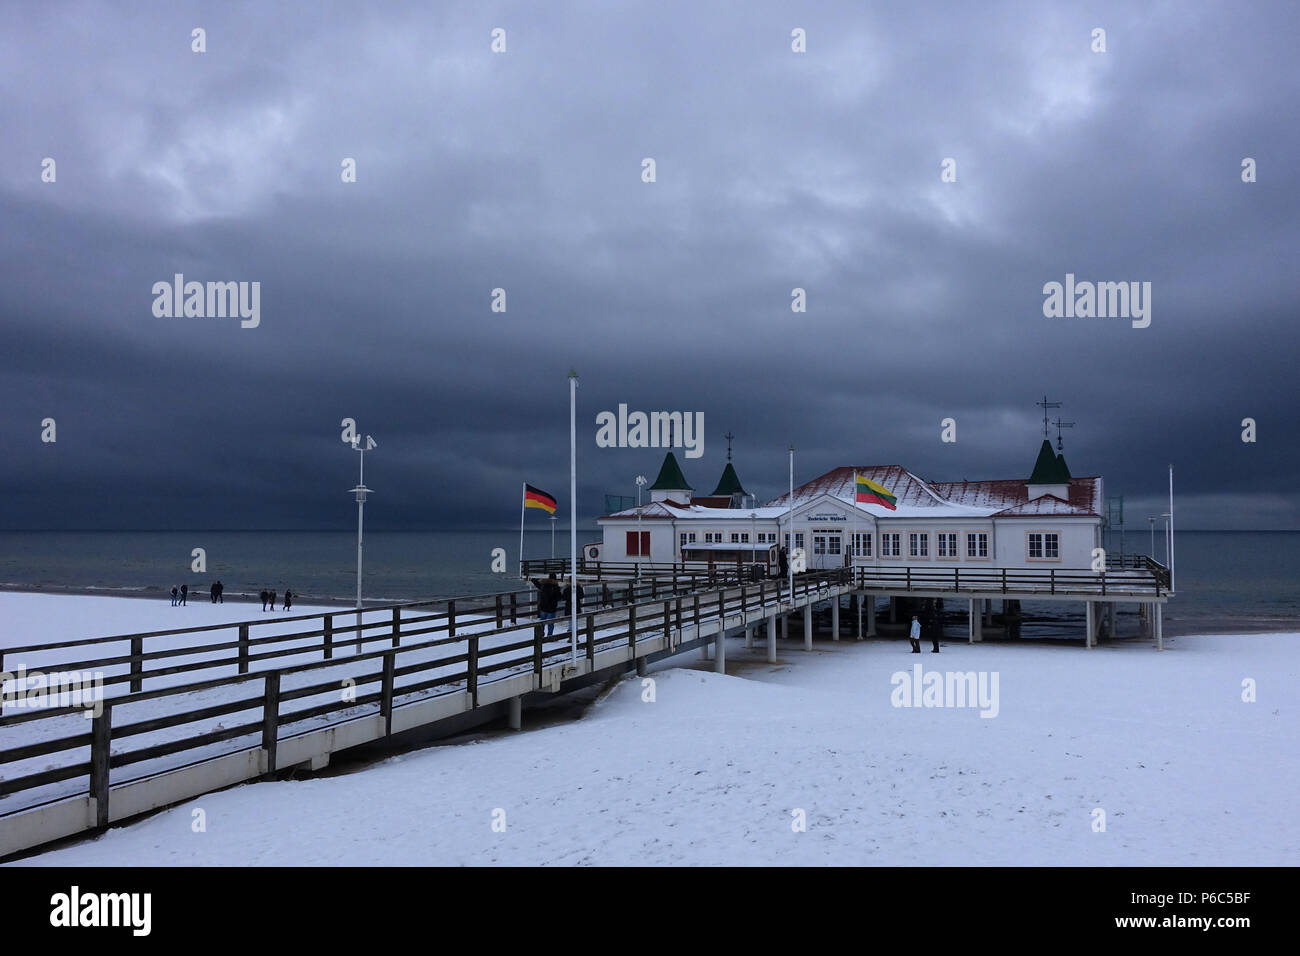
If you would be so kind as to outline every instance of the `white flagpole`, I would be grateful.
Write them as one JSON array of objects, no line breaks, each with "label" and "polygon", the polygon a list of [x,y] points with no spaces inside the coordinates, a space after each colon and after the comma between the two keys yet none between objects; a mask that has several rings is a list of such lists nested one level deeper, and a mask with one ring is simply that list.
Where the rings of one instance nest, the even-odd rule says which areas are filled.
[{"label": "white flagpole", "polygon": [[520,577],[523,578],[522,561],[524,534],[524,528],[526,501],[526,491],[527,483],[523,482],[521,489],[521,515],[520,534],[519,559]]},{"label": "white flagpole", "polygon": [[570,558],[571,618],[571,662],[576,668],[577,654],[577,610],[579,602],[579,594],[577,577],[576,513],[576,400],[577,374],[572,368],[569,374],[570,388],[570,524],[571,554]]},{"label": "white flagpole", "polygon": [[1170,585],[1169,589],[1172,593],[1175,589],[1174,570],[1175,563],[1173,546],[1174,540],[1174,516],[1173,493],[1173,467],[1170,463],[1169,470],[1169,505],[1170,509],[1169,530],[1169,537]]},{"label": "white flagpole", "polygon": [[789,534],[789,549],[788,561],[790,596],[791,604],[794,599],[794,589],[793,585],[794,567],[793,559],[795,548],[795,537],[793,529],[793,464],[794,446],[789,445],[789,487],[788,510]]}]

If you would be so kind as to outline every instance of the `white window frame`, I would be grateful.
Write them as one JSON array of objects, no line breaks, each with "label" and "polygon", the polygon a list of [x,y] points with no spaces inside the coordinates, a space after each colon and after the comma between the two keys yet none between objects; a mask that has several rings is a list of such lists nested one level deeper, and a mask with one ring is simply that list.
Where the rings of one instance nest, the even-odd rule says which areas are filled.
[{"label": "white window frame", "polygon": [[[990,533],[986,531],[966,531],[967,538],[966,547],[966,560],[987,561],[991,559],[989,544]],[[978,554],[979,538],[983,537],[984,553],[983,555]],[[972,553],[971,537],[976,538],[974,552]]]},{"label": "white window frame", "polygon": [[[935,531],[935,542],[934,559],[941,561],[960,561],[960,544],[961,534],[953,529]],[[953,545],[948,555],[944,555],[939,543],[944,536],[951,536]]]},{"label": "white window frame", "polygon": [[[923,531],[910,530],[907,532],[909,539],[908,560],[930,560],[930,553],[929,542],[930,534],[929,530]],[[918,536],[924,544],[926,552],[925,554],[914,554]]]},{"label": "white window frame", "polygon": [[869,559],[873,557],[873,532],[867,531],[853,531],[851,538],[851,549],[854,558]]},{"label": "white window frame", "polygon": [[[1025,553],[1027,562],[1044,563],[1061,563],[1061,541],[1062,535],[1060,529],[1028,529],[1025,533]],[[1034,535],[1042,536],[1042,556],[1038,557],[1031,556],[1031,540]],[[1048,535],[1055,536],[1056,554],[1053,558],[1047,555],[1047,539]]]},{"label": "white window frame", "polygon": [[[879,558],[882,560],[902,560],[901,543],[902,532],[880,532],[880,541]],[[891,542],[893,546],[893,554],[888,553],[889,549],[885,546],[887,542]]]}]

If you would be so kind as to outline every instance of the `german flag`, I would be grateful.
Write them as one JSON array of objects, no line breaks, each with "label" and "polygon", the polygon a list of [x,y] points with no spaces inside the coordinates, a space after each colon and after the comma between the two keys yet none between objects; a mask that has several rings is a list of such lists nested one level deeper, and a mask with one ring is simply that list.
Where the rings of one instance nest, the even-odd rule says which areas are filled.
[{"label": "german flag", "polygon": [[550,495],[528,484],[525,484],[525,507],[541,509],[552,515],[556,512],[556,500]]},{"label": "german flag", "polygon": [[875,504],[890,510],[896,510],[896,496],[879,484],[855,472],[855,486],[856,492],[855,499],[857,503]]}]

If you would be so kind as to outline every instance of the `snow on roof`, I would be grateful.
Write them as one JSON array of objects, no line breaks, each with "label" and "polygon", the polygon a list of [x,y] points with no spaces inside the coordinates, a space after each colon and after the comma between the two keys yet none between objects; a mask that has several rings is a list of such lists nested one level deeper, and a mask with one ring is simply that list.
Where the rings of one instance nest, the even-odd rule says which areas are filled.
[{"label": "snow on roof", "polygon": [[1002,510],[995,513],[996,517],[1010,517],[1022,515],[1091,516],[1092,512],[1049,494]]},{"label": "snow on roof", "polygon": [[[1050,494],[1030,501],[1024,479],[948,482],[927,482],[898,465],[840,466],[794,489],[794,508],[799,508],[826,494],[867,515],[879,518],[971,517],[1042,515],[1097,517],[1102,514],[1102,485],[1099,477],[1071,478],[1068,489],[1068,501]],[[701,519],[731,521],[748,520],[753,516],[765,520],[781,519],[789,512],[788,492],[755,509],[714,508],[669,501],[647,504],[641,509],[642,519]],[[855,502],[854,471],[888,489],[897,499],[896,510]],[[638,509],[632,508],[602,517],[636,519]]]},{"label": "snow on roof", "polygon": [[[897,497],[897,508],[892,511],[878,505],[856,504],[859,510],[877,517],[968,516],[991,516],[1030,503],[1024,479],[950,482],[927,482],[897,464],[868,466],[841,466],[796,488],[794,492],[794,505],[798,507],[822,495],[829,495],[850,504],[855,502],[854,472],[880,484]],[[1069,484],[1068,510],[1021,512],[1028,514],[1072,514],[1099,516],[1101,512],[1101,485],[1099,477],[1072,478]],[[785,506],[789,494],[784,494],[768,502],[769,506]]]}]

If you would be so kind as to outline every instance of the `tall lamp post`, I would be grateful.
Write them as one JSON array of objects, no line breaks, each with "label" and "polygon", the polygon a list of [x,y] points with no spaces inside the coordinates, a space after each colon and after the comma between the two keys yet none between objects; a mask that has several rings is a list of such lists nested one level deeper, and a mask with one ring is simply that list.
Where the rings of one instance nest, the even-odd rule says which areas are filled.
[{"label": "tall lamp post", "polygon": [[357,648],[359,653],[362,645],[362,578],[363,556],[363,511],[366,497],[370,490],[364,484],[364,452],[377,448],[377,443],[370,435],[366,435],[363,442],[360,438],[353,441],[351,447],[359,453],[360,468],[358,485],[352,490],[355,494],[358,507],[357,550],[356,603]]},{"label": "tall lamp post", "polygon": [[1150,546],[1150,555],[1152,560],[1154,561],[1154,525],[1156,520],[1156,516],[1148,516],[1148,520],[1150,528],[1151,541]]},{"label": "tall lamp post", "polygon": [[642,554],[641,514],[642,504],[642,488],[646,485],[647,481],[646,477],[642,475],[637,475],[635,481],[637,488],[637,499],[638,503],[637,518],[637,561],[636,576],[640,577],[640,566]]}]

